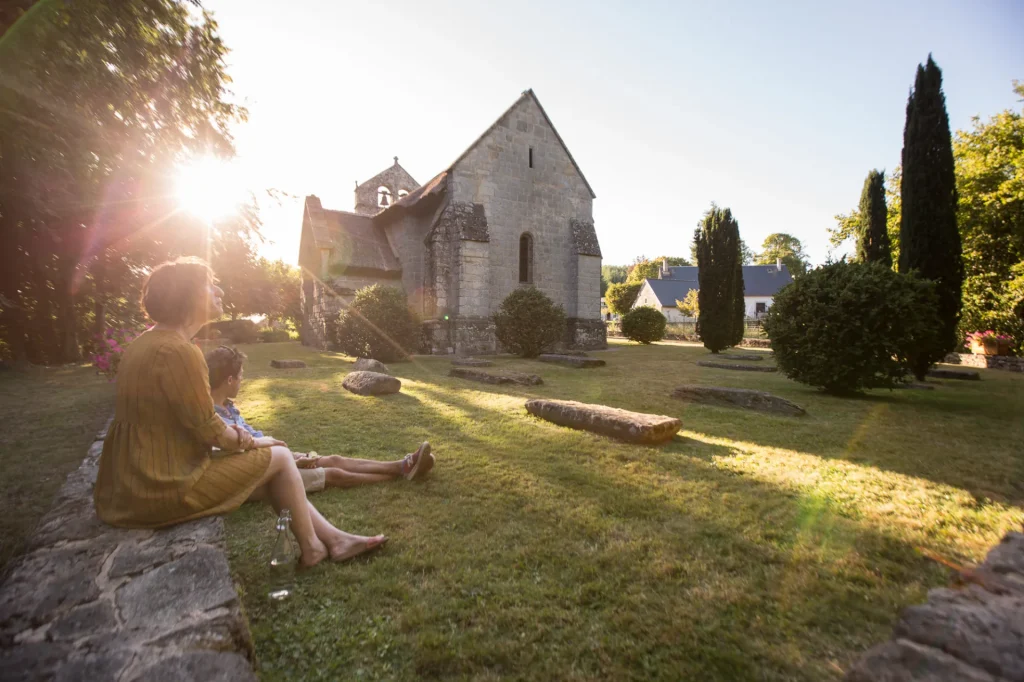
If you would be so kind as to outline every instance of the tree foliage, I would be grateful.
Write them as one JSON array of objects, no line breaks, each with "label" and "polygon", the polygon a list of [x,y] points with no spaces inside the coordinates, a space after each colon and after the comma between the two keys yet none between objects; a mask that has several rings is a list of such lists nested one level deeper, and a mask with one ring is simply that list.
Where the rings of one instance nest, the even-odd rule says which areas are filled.
[{"label": "tree foliage", "polygon": [[167,179],[175,162],[194,153],[232,154],[229,124],[246,116],[244,110],[230,103],[224,59],[226,52],[211,18],[183,0],[77,0],[73,2],[17,2],[0,14],[0,201],[0,331],[15,361],[64,362],[78,358],[87,328],[100,332],[107,312],[126,309],[125,299],[133,296],[141,270],[180,253],[206,254],[202,226],[173,211]]},{"label": "tree foliage", "polygon": [[621,325],[622,334],[630,340],[648,345],[653,342],[663,340],[665,333],[667,320],[662,312],[650,306],[640,306],[630,311],[622,318]]},{"label": "tree foliage", "polygon": [[564,337],[566,330],[566,321],[564,311],[542,292],[534,287],[518,288],[508,295],[492,317],[495,324],[495,335],[500,344],[510,352],[525,358],[536,357],[556,344]]},{"label": "tree foliage", "polygon": [[883,171],[871,170],[865,180],[858,210],[860,220],[857,226],[857,260],[861,262],[878,262],[888,267],[892,267],[892,262],[887,225],[888,213],[885,201],[885,179]]},{"label": "tree foliage", "polygon": [[919,355],[917,363],[933,363],[962,344],[958,336],[963,276],[962,251],[957,222],[957,194],[952,145],[941,79],[941,72],[930,56],[925,65],[919,65],[913,89],[908,100],[902,157],[901,213],[899,271],[904,273],[913,272],[935,282],[941,333],[940,341],[928,355]]},{"label": "tree foliage", "polygon": [[809,259],[804,251],[800,239],[785,233],[774,233],[767,236],[762,245],[762,251],[753,259],[756,264],[774,264],[780,259],[793,277],[799,277],[807,271]]},{"label": "tree foliage", "polygon": [[894,271],[880,263],[849,263],[841,260],[813,270],[778,293],[764,321],[764,327],[771,341],[778,367],[790,378],[835,393],[848,393],[870,388],[892,387],[903,380],[906,373],[914,367],[918,351],[934,343],[938,323],[934,283]]},{"label": "tree foliage", "polygon": [[610,285],[606,293],[606,301],[608,309],[614,314],[623,315],[629,311],[635,303],[643,284],[624,282]]},{"label": "tree foliage", "polygon": [[712,205],[711,209],[706,212],[694,236],[694,242],[697,246],[699,315],[697,325],[697,332],[706,347],[714,353],[738,344],[742,340],[744,328],[744,288],[740,248],[739,227],[730,210]]},{"label": "tree foliage", "polygon": [[694,288],[689,290],[682,301],[676,300],[676,307],[683,316],[688,317],[699,317],[699,297],[698,290]]},{"label": "tree foliage", "polygon": [[[886,224],[892,262],[897,263],[899,255],[899,236],[901,217],[901,209],[900,190],[902,179],[902,168],[898,166],[885,178],[885,201],[887,208]],[[834,248],[840,247],[850,241],[855,241],[863,223],[859,207],[855,207],[847,214],[839,214],[834,217],[836,225],[827,229],[830,245]]]},{"label": "tree foliage", "polygon": [[418,350],[419,335],[419,324],[409,308],[405,291],[400,288],[375,284],[358,290],[350,306],[339,314],[336,344],[338,350],[350,356],[371,358],[386,362],[403,360]]},{"label": "tree foliage", "polygon": [[601,276],[601,296],[605,297],[608,287],[612,284],[625,282],[629,270],[629,266],[610,265],[602,265]]}]

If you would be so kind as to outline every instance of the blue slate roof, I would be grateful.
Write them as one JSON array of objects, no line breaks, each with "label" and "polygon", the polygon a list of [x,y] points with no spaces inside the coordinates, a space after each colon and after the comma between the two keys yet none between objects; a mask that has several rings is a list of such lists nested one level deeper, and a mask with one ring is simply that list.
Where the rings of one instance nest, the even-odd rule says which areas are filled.
[{"label": "blue slate roof", "polygon": [[[698,266],[673,266],[669,268],[670,279],[646,279],[662,307],[675,307],[676,301],[685,299],[689,289],[698,289]],[[779,270],[774,263],[769,265],[753,265],[743,266],[744,296],[774,296],[780,289],[793,281],[785,264]]]}]

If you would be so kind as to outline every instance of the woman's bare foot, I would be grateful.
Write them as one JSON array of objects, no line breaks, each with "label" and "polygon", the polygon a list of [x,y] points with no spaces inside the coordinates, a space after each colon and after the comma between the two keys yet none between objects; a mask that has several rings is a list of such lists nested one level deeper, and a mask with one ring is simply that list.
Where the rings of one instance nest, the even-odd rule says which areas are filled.
[{"label": "woman's bare foot", "polygon": [[302,551],[299,563],[301,568],[309,568],[317,564],[331,555],[327,546],[318,538],[314,537],[311,546],[306,550]]},{"label": "woman's bare foot", "polygon": [[389,540],[385,535],[379,535],[371,537],[353,535],[342,532],[337,539],[328,543],[327,547],[332,562],[341,562],[346,561],[366,552],[382,547]]}]

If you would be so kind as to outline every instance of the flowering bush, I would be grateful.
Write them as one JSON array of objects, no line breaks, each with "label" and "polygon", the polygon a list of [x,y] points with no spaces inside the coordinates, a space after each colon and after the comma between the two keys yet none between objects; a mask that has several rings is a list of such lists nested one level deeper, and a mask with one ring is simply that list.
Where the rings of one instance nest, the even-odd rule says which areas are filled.
[{"label": "flowering bush", "polygon": [[108,328],[99,339],[100,350],[93,357],[93,364],[99,373],[107,375],[112,382],[116,375],[121,358],[127,345],[140,334],[136,331],[124,328],[118,329]]},{"label": "flowering bush", "polygon": [[981,344],[987,342],[1001,342],[1008,343],[1012,341],[1012,337],[1008,335],[998,333],[992,330],[973,332],[966,335],[966,340],[968,344],[974,343]]}]

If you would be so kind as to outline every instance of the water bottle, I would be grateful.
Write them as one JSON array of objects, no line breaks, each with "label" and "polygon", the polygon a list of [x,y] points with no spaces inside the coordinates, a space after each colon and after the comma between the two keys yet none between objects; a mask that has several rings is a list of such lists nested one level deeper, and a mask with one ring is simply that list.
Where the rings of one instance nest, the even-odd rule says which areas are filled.
[{"label": "water bottle", "polygon": [[276,531],[277,535],[273,552],[270,562],[270,585],[269,598],[274,601],[281,601],[287,599],[294,589],[294,583],[296,564],[296,545],[290,530],[291,515],[289,509],[282,509],[276,523]]}]

